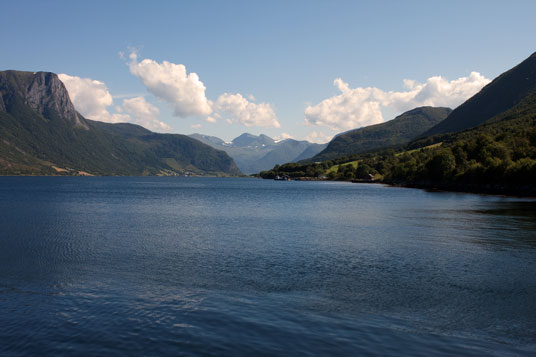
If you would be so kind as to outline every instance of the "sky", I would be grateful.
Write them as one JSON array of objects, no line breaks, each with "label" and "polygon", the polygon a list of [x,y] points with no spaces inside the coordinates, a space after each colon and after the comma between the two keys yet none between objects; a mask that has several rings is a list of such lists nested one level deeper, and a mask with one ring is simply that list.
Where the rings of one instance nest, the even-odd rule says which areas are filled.
[{"label": "sky", "polygon": [[54,1],[1,0],[0,27],[3,44],[0,50],[0,70],[49,71],[60,75],[77,110],[87,118],[109,122],[131,122],[158,132],[189,134],[197,132],[229,141],[245,132],[268,135],[276,139],[292,138],[324,143],[340,132],[389,120],[406,111],[422,105],[455,107],[477,92],[492,79],[519,63],[536,50],[535,1],[324,1]]}]

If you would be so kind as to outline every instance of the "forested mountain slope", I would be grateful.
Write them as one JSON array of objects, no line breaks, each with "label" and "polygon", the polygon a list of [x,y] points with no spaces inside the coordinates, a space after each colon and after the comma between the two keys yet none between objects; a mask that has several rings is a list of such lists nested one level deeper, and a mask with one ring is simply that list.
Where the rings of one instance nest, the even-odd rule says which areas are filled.
[{"label": "forested mountain slope", "polygon": [[40,72],[2,71],[0,75],[0,175],[46,175],[69,174],[118,175],[178,175],[183,174],[236,175],[241,173],[231,158],[224,152],[216,150],[198,141],[183,135],[154,133],[139,126],[131,124],[108,124],[85,119],[75,109],[69,98],[67,90],[56,74],[48,72]]}]

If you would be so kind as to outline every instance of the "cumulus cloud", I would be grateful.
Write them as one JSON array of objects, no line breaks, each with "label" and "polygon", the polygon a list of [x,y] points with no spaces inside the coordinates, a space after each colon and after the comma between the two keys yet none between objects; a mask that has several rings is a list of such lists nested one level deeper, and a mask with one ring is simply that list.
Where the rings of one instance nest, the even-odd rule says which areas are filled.
[{"label": "cumulus cloud", "polygon": [[196,73],[192,73],[188,74],[184,65],[180,64],[176,64],[165,61],[161,63],[150,59],[145,59],[139,62],[135,51],[129,54],[129,66],[130,72],[139,78],[148,90],[155,96],[164,100],[174,108],[174,115],[179,117],[200,116],[208,116],[212,111],[210,103],[206,97],[205,92],[206,89]]},{"label": "cumulus cloud", "polygon": [[363,88],[359,87],[353,89],[340,78],[334,79],[334,84],[341,93],[340,94],[324,100],[318,104],[309,106],[305,110],[305,121],[306,125],[326,126],[334,130],[348,130],[383,122],[382,108],[399,113],[421,106],[444,106],[455,108],[477,92],[491,81],[477,72],[472,72],[468,77],[463,77],[450,81],[440,76],[429,77],[425,83],[419,83],[409,79],[404,80],[405,91],[390,91],[386,92],[380,89],[372,87]]},{"label": "cumulus cloud", "polygon": [[[164,61],[160,63],[151,59],[146,59],[139,61],[136,51],[132,51],[129,56],[129,71],[140,79],[150,93],[172,105],[174,111],[174,115],[183,118],[193,116],[204,117],[207,122],[214,123],[221,119],[230,124],[237,123],[247,126],[275,127],[279,128],[280,124],[271,105],[267,103],[255,103],[256,99],[252,94],[245,96],[239,93],[234,94],[224,93],[214,102],[206,98],[206,87],[195,72],[188,74],[185,65]],[[125,58],[124,54],[119,55]]]},{"label": "cumulus cloud", "polygon": [[281,141],[287,139],[294,139],[294,136],[285,132],[284,132],[279,135],[274,137],[274,140],[277,141]]},{"label": "cumulus cloud", "polygon": [[148,129],[158,131],[168,131],[171,129],[168,125],[163,122],[158,120],[158,117],[160,113],[157,107],[146,101],[145,97],[134,97],[136,98],[127,99],[123,100],[122,105],[123,109],[134,117],[136,123],[141,125]]},{"label": "cumulus cloud", "polygon": [[310,141],[308,142],[323,144],[329,142],[332,138],[332,136],[327,135],[323,133],[315,131],[312,132],[306,136],[305,140]]},{"label": "cumulus cloud", "polygon": [[240,123],[248,127],[254,126],[279,128],[280,124],[271,105],[267,103],[253,103],[244,97],[239,93],[235,94],[223,93],[213,105],[214,109],[220,115],[228,118],[228,121]]},{"label": "cumulus cloud", "polygon": [[122,122],[127,122],[131,120],[130,116],[126,114],[112,114],[106,109],[114,103],[112,97],[104,83],[96,80],[63,74],[58,74],[59,78],[63,82],[76,109],[86,118],[100,121],[113,123]]},{"label": "cumulus cloud", "polygon": [[104,83],[99,81],[88,78],[82,78],[65,74],[59,74],[59,77],[65,85],[72,101],[76,109],[86,118],[110,123],[129,122],[134,122],[151,130],[160,131],[168,131],[172,129],[166,124],[158,120],[159,112],[158,108],[146,101],[144,97],[136,97],[122,100],[122,104],[114,106],[114,114],[110,113],[108,108],[114,105],[111,94]]}]

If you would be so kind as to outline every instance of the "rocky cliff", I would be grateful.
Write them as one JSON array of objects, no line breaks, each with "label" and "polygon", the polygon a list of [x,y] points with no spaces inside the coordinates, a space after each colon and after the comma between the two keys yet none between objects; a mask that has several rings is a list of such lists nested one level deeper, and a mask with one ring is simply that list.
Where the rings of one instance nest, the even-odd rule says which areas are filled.
[{"label": "rocky cliff", "polygon": [[67,121],[71,123],[75,126],[81,127],[87,130],[88,127],[83,118],[75,109],[70,99],[67,91],[64,85],[55,73],[47,72],[38,72],[31,74],[29,72],[13,71],[0,72],[0,83],[4,84],[0,89],[0,109],[6,110],[14,100],[21,99],[33,110],[37,113],[45,117],[59,118]]}]

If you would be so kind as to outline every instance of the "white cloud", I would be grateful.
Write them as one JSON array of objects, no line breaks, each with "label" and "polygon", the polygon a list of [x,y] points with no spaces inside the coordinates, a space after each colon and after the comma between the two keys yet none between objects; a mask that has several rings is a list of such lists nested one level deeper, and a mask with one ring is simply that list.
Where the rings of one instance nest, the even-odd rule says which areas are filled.
[{"label": "white cloud", "polygon": [[239,93],[235,94],[223,93],[213,105],[214,109],[222,116],[227,116],[230,121],[240,123],[248,127],[254,126],[279,128],[280,124],[271,105],[267,103],[254,103],[249,101]]},{"label": "white cloud", "polygon": [[59,78],[63,82],[76,109],[86,118],[100,121],[113,123],[122,122],[127,122],[131,120],[128,114],[112,114],[106,109],[114,103],[112,97],[104,83],[99,81],[88,78],[82,78],[65,74],[58,74]]},{"label": "white cloud", "polygon": [[180,117],[198,116],[205,117],[206,122],[215,123],[219,118],[224,119],[228,123],[238,123],[248,126],[275,127],[279,129],[280,125],[271,104],[266,103],[255,103],[255,97],[250,94],[246,97],[239,93],[235,94],[223,93],[214,103],[205,96],[206,87],[195,72],[188,74],[184,65],[164,61],[160,63],[151,59],[145,59],[140,62],[136,51],[132,51],[129,56],[129,64],[130,72],[139,78],[145,86],[147,90],[157,97],[164,100],[174,108],[174,115]]},{"label": "white cloud", "polygon": [[187,74],[185,65],[180,64],[176,64],[165,61],[159,63],[150,59],[145,59],[138,63],[137,52],[131,52],[129,66],[130,72],[138,77],[150,92],[159,98],[164,100],[174,108],[174,115],[179,117],[200,116],[207,116],[212,113],[211,105],[205,95],[206,88],[196,73]]},{"label": "white cloud", "polygon": [[[455,108],[482,89],[491,80],[486,78],[478,72],[471,72],[469,77],[463,77],[450,81],[440,76],[430,77],[423,85],[407,79],[404,83],[409,92],[416,95],[409,102],[410,106],[426,105],[435,106],[445,106]],[[397,102],[394,97],[392,102],[396,105],[402,105],[404,110],[408,109],[404,102]]]},{"label": "white cloud", "polygon": [[199,124],[194,124],[190,125],[190,128],[197,129],[201,128],[202,126],[202,125],[198,123]]},{"label": "white cloud", "polygon": [[310,134],[306,136],[305,140],[306,140],[313,143],[317,143],[321,144],[329,142],[332,138],[332,136],[325,135],[324,133],[314,131],[310,133]]},{"label": "white cloud", "polygon": [[334,85],[338,88],[341,94],[326,99],[316,105],[309,105],[305,110],[305,121],[306,125],[326,126],[334,130],[348,130],[383,122],[382,108],[399,114],[405,111],[421,106],[444,106],[455,108],[477,92],[491,81],[477,72],[471,72],[470,77],[462,77],[451,81],[439,76],[429,77],[425,83],[419,83],[409,79],[404,80],[405,91],[385,91],[373,87],[352,89],[349,85],[339,78],[334,81]]},{"label": "white cloud", "polygon": [[294,139],[294,136],[285,132],[284,132],[279,135],[274,137],[274,140],[277,141],[281,141],[287,139]]},{"label": "white cloud", "polygon": [[125,111],[130,114],[135,118],[135,122],[151,130],[162,131],[169,131],[171,128],[166,124],[158,120],[158,117],[160,113],[157,107],[146,101],[144,97],[134,97],[136,98],[127,99],[123,100],[122,105]]},{"label": "white cloud", "polygon": [[151,130],[162,131],[168,131],[172,129],[166,124],[158,120],[159,112],[158,108],[146,101],[144,97],[137,97],[123,100],[122,105],[114,105],[115,114],[111,114],[107,108],[113,106],[113,99],[106,86],[105,83],[87,78],[82,78],[65,74],[59,74],[59,78],[65,84],[75,108],[86,118],[110,123],[127,122],[134,122]]}]

